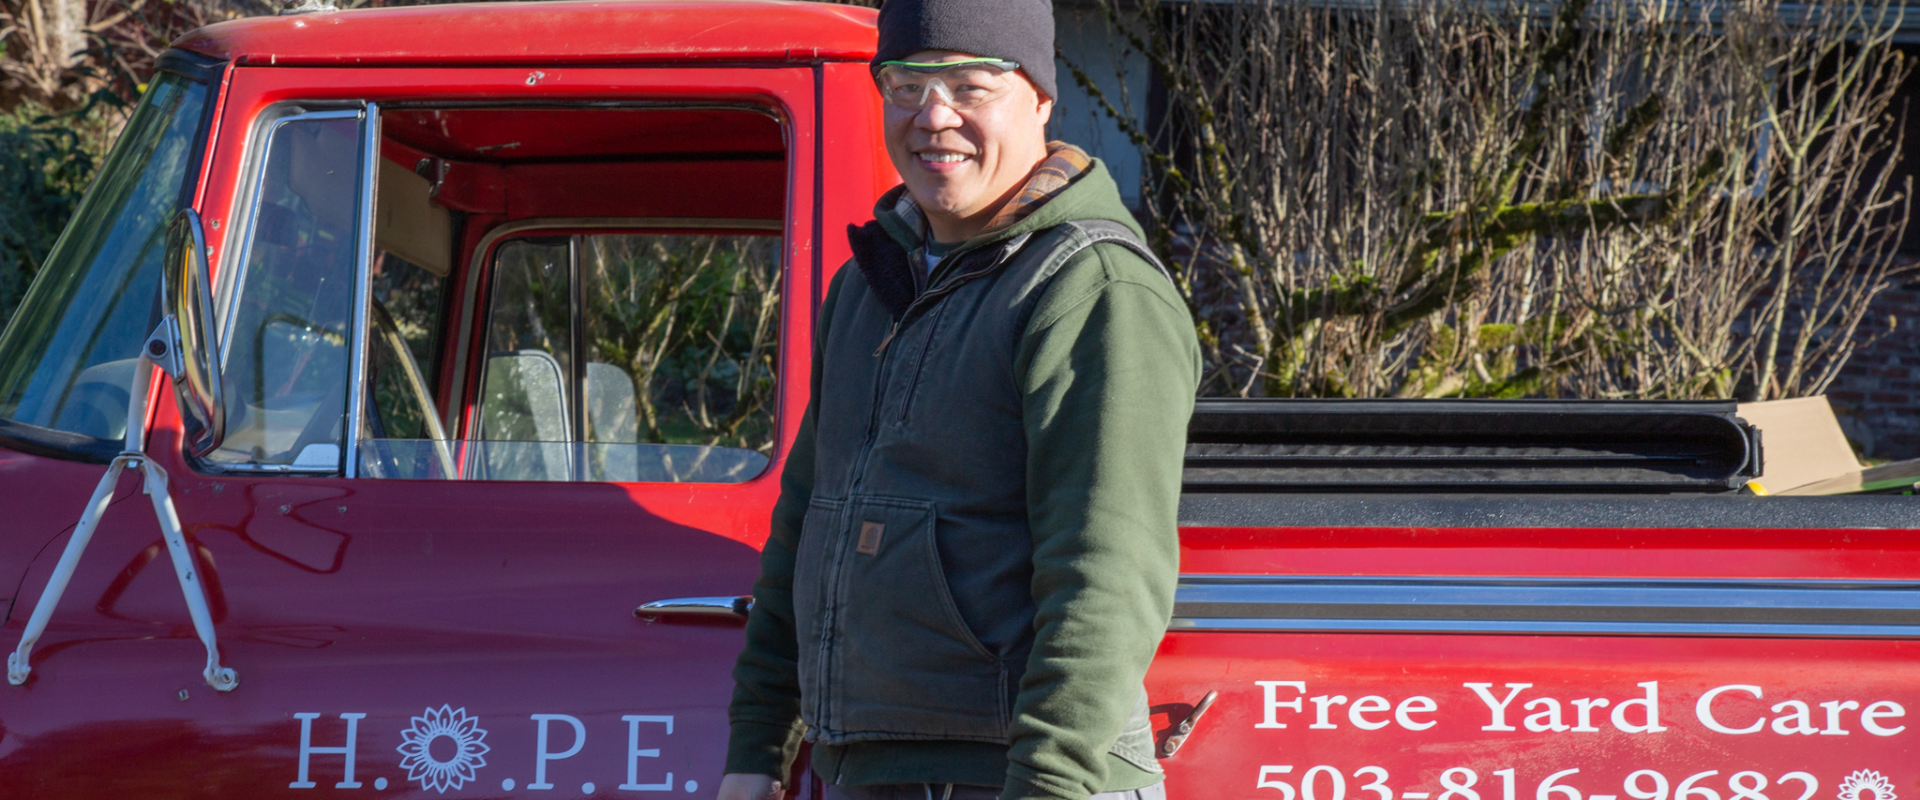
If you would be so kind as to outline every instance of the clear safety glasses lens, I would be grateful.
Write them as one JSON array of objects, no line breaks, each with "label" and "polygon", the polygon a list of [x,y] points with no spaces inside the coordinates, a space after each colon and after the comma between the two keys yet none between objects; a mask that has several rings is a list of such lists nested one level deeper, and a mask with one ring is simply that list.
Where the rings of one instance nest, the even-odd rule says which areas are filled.
[{"label": "clear safety glasses lens", "polygon": [[961,62],[950,65],[938,64],[913,64],[902,62],[887,62],[876,72],[876,80],[883,95],[889,103],[902,110],[918,112],[935,99],[956,110],[965,111],[991,101],[1009,91],[1015,77],[1012,73],[1018,66],[1010,62],[997,61],[993,62]]}]

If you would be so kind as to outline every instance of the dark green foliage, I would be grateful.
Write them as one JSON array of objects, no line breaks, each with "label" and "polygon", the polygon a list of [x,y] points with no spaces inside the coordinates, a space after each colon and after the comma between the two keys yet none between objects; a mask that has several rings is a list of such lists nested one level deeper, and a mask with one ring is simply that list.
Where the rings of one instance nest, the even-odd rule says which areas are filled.
[{"label": "dark green foliage", "polygon": [[8,320],[79,203],[98,165],[98,150],[90,130],[99,128],[104,117],[117,114],[123,106],[113,95],[101,91],[86,106],[71,112],[50,115],[25,106],[0,117],[0,325]]}]

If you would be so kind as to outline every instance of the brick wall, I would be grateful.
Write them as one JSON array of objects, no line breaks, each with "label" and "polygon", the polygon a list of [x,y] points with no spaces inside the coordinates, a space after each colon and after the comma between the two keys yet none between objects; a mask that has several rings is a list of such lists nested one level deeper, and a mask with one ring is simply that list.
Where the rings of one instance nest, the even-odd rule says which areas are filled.
[{"label": "brick wall", "polygon": [[1864,456],[1877,460],[1899,460],[1920,458],[1920,280],[1908,280],[1879,295],[1861,326],[1863,338],[1883,332],[1889,315],[1897,320],[1894,331],[1858,350],[1826,393],[1846,434]]},{"label": "brick wall", "polygon": [[[1865,337],[1884,331],[1889,314],[1898,320],[1893,332],[1858,351],[1826,393],[1846,434],[1862,454],[1874,460],[1920,459],[1920,278],[1909,272],[1901,283],[1878,297],[1862,326]],[[1920,137],[1920,69],[1909,73],[1895,100],[1895,110],[1907,120],[1901,132],[1903,157],[1895,166],[1891,185],[1898,186],[1907,181],[1920,187]],[[1920,257],[1920,220],[1909,219],[1900,250],[1905,259]],[[1903,44],[1898,47],[1911,64],[1920,56],[1920,44]]]}]

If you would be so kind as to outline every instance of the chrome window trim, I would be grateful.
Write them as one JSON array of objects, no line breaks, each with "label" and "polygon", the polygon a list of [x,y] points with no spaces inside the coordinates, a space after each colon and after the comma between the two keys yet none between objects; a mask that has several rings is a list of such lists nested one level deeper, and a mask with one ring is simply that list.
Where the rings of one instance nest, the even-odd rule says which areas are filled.
[{"label": "chrome window trim", "polygon": [[[570,482],[584,482],[588,455],[586,449],[586,408],[585,387],[586,357],[586,333],[584,329],[584,289],[582,283],[582,237],[578,233],[568,237],[568,306],[569,384],[566,389],[569,441],[568,454]],[[487,376],[481,375],[483,384]]]},{"label": "chrome window trim", "polygon": [[377,172],[380,162],[380,127],[379,104],[370,102],[365,107],[360,156],[358,235],[359,247],[356,259],[347,409],[343,438],[343,476],[350,478],[359,477],[359,445],[364,417],[366,366],[370,333],[370,276],[373,253],[377,195]]},{"label": "chrome window trim", "polygon": [[1905,638],[1920,637],[1920,580],[1783,580],[1492,577],[1389,577],[1182,575],[1179,581],[1171,630],[1216,631],[1427,633]]},{"label": "chrome window trim", "polygon": [[[480,316],[478,288],[490,255],[502,239],[544,230],[638,230],[659,229],[772,231],[785,236],[785,220],[729,218],[591,218],[536,218],[504,224],[486,233],[476,246],[462,287],[455,353],[450,384],[453,394],[442,410],[444,430],[466,438],[473,438],[472,432],[461,429],[461,416],[465,406],[460,402],[467,386],[467,372],[476,325]],[[783,244],[782,260],[784,269],[785,248]]]},{"label": "chrome window trim", "polygon": [[[228,216],[222,251],[230,256],[218,260],[215,294],[217,329],[214,335],[220,346],[220,361],[224,372],[230,347],[229,335],[254,241],[254,225],[265,177],[265,162],[275,135],[284,125],[300,121],[335,119],[359,119],[364,112],[359,108],[308,111],[301,101],[287,101],[270,106],[259,114],[245,146],[241,182],[244,189],[236,199]],[[283,116],[272,116],[286,111],[294,112]]]}]

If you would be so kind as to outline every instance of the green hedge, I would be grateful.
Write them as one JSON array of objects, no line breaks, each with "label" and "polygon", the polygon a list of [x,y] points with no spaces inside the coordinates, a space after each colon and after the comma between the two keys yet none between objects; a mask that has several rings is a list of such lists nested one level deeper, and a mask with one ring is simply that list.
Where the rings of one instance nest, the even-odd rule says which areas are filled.
[{"label": "green hedge", "polygon": [[27,106],[0,115],[0,327],[9,319],[77,206],[124,114],[122,101],[104,93],[81,108],[53,115]]}]

